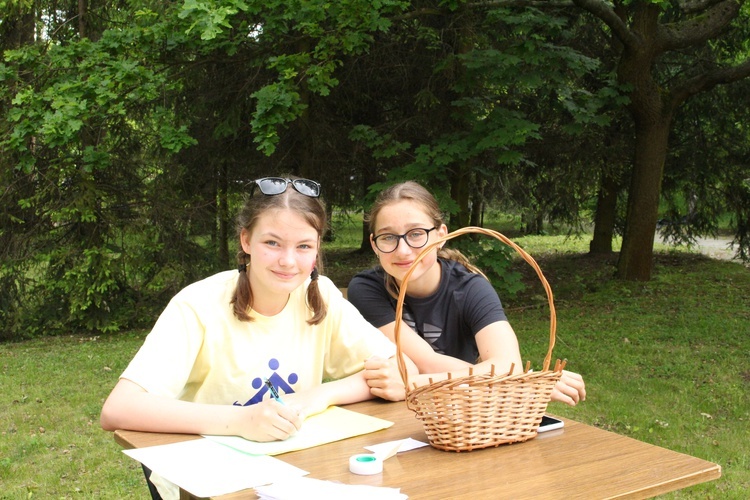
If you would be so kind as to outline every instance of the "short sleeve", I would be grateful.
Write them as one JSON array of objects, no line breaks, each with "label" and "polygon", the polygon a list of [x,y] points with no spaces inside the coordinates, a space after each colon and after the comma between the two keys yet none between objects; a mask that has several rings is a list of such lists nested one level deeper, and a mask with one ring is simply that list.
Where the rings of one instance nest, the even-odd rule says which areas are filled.
[{"label": "short sleeve", "polygon": [[170,302],[160,316],[137,353],[121,376],[137,384],[151,393],[179,399],[187,383],[196,358],[203,342],[204,330],[194,310],[186,303],[180,300],[179,293]]},{"label": "short sleeve", "polygon": [[358,274],[350,281],[348,289],[348,299],[367,321],[377,328],[387,325],[395,321],[395,307],[396,301],[387,293],[384,282],[383,272],[376,269],[371,269]]},{"label": "short sleeve", "polygon": [[464,320],[472,334],[476,335],[480,330],[493,323],[507,320],[501,301],[491,283],[480,275],[472,275],[462,290],[464,297]]},{"label": "short sleeve", "polygon": [[343,298],[339,291],[335,289],[334,293],[329,293],[329,309],[326,321],[331,323],[333,334],[325,365],[326,377],[337,379],[357,372],[363,369],[365,359],[375,356],[387,359],[396,354],[395,345],[381,332],[366,320],[352,304]]}]

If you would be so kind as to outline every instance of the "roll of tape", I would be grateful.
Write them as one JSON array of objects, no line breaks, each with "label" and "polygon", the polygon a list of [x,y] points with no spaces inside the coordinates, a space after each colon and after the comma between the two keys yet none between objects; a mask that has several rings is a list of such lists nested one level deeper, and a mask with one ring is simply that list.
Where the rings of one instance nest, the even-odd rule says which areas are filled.
[{"label": "roll of tape", "polygon": [[350,472],[360,475],[372,475],[380,473],[383,471],[383,463],[382,459],[373,454],[360,454],[350,457],[349,462],[349,466]]}]

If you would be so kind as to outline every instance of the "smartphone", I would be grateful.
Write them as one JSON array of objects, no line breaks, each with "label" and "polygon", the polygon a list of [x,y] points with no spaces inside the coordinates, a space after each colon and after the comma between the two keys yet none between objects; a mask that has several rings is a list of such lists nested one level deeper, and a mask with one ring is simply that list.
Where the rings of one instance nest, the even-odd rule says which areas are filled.
[{"label": "smartphone", "polygon": [[538,433],[549,431],[562,428],[564,426],[564,422],[561,420],[547,415],[543,415],[542,419],[538,429]]}]

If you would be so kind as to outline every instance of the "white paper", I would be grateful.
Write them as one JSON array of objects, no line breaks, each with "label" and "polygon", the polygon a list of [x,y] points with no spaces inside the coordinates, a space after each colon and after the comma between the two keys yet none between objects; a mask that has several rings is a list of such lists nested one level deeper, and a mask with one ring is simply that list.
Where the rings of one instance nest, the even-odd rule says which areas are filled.
[{"label": "white paper", "polygon": [[407,439],[386,442],[374,445],[365,446],[366,449],[381,457],[388,454],[398,443],[399,445],[397,453],[408,451],[426,446],[429,446],[429,444],[410,438],[405,438]]},{"label": "white paper", "polygon": [[401,493],[399,488],[380,487],[364,485],[353,485],[302,477],[295,477],[285,481],[265,486],[256,487],[256,492],[261,500],[297,500],[304,498],[334,500],[406,500],[408,496]]},{"label": "white paper", "polygon": [[338,407],[330,407],[326,411],[312,416],[305,420],[300,430],[294,435],[284,441],[262,442],[250,441],[237,436],[220,436],[206,435],[205,438],[249,454],[258,455],[275,455],[308,448],[376,431],[392,426],[393,422]]},{"label": "white paper", "polygon": [[143,464],[159,475],[198,497],[207,497],[224,494],[301,476],[309,473],[270,456],[257,456],[249,455],[206,439],[197,439],[177,443],[122,451],[127,455]]}]

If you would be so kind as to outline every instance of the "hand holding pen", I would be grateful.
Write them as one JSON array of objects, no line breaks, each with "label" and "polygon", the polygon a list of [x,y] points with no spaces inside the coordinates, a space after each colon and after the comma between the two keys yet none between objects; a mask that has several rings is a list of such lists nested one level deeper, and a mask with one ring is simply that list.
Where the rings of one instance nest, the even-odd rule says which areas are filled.
[{"label": "hand holding pen", "polygon": [[283,405],[284,405],[284,403],[281,399],[277,391],[270,380],[266,378],[265,377],[264,382],[268,389],[269,389],[270,393],[274,400]]},{"label": "hand holding pen", "polygon": [[267,399],[258,403],[239,408],[242,414],[239,424],[240,428],[236,434],[252,441],[265,442],[279,440],[284,440],[295,434],[301,427],[303,420],[294,406],[287,406],[281,399],[276,389],[268,379],[262,379],[272,397],[279,405]]}]

